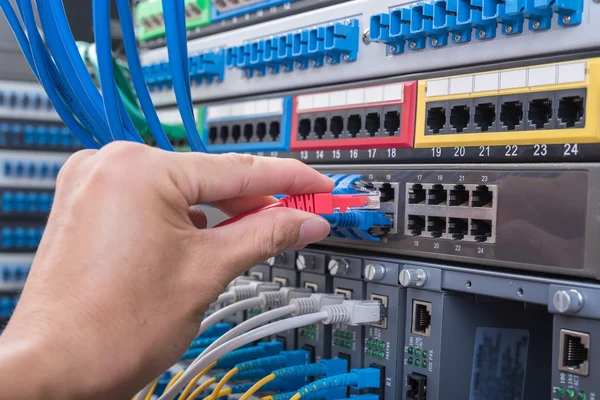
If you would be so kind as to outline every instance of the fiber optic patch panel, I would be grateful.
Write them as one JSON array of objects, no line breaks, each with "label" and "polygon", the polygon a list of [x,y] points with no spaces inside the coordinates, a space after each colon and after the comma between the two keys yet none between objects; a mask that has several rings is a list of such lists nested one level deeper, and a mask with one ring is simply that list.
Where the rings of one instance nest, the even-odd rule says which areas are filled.
[{"label": "fiber optic patch panel", "polygon": [[66,161],[70,154],[62,153],[38,152],[18,151],[0,151],[0,186],[14,188],[30,188],[43,189],[54,188],[57,176],[62,166]]},{"label": "fiber optic patch panel", "polygon": [[229,19],[237,17],[243,17],[245,15],[272,7],[283,5],[294,2],[296,0],[245,0],[241,1],[231,0],[210,0],[213,6],[211,9],[211,20],[214,22],[220,21],[224,19]]},{"label": "fiber optic patch panel", "polygon": [[29,274],[34,257],[34,254],[7,254],[5,253],[0,255],[0,292],[5,292],[18,291],[22,290],[24,284]]},{"label": "fiber optic patch panel", "polygon": [[44,230],[44,224],[36,223],[30,223],[0,222],[0,233],[1,237],[0,242],[0,251],[2,252],[29,253],[36,250],[41,240]]},{"label": "fiber optic patch panel", "polygon": [[35,121],[61,121],[58,115],[55,111],[43,88],[37,83],[6,81],[0,80],[0,119],[22,120]]},{"label": "fiber optic patch panel", "polygon": [[[378,368],[382,373],[384,389],[373,391],[380,398],[445,400],[447,395],[453,398],[497,398],[524,399],[596,399],[600,389],[594,366],[598,356],[594,338],[600,331],[600,314],[594,305],[600,297],[600,286],[595,284],[478,269],[465,266],[423,262],[399,258],[384,258],[362,251],[343,252],[338,249],[320,247],[297,253],[296,260],[300,255],[325,256],[325,261],[351,259],[362,265],[361,279],[341,278],[319,267],[309,277],[314,280],[318,277],[366,284],[365,299],[379,300],[386,311],[385,316],[379,323],[365,327],[362,366]],[[328,346],[333,351],[341,347],[332,342]],[[338,342],[345,339],[337,333]],[[329,348],[319,348],[326,354]],[[334,326],[332,340],[336,340]],[[298,330],[312,332],[310,328]]]},{"label": "fiber optic patch panel", "polygon": [[280,97],[261,100],[212,105],[198,111],[199,123],[204,125],[204,132],[203,137],[208,150],[215,153],[234,151],[242,152],[259,151],[289,151],[290,138],[287,133],[291,130],[292,116],[292,99],[288,97]]},{"label": "fiber optic patch panel", "polygon": [[[600,18],[600,6],[593,0],[572,3],[526,2],[517,10],[510,9],[514,4],[519,8],[520,1],[512,2],[509,6],[492,0],[480,2],[474,0],[397,3],[391,0],[374,1],[354,0],[275,20],[189,41],[188,46],[191,55],[220,50],[242,48],[244,53],[252,53],[252,43],[256,43],[256,71],[265,68],[265,76],[238,72],[238,68],[225,71],[223,82],[192,88],[192,98],[196,102],[296,89],[432,71],[470,65],[562,54],[597,47],[600,42],[593,22]],[[277,59],[267,58],[265,63],[261,63],[260,44],[266,49],[272,49],[272,45],[277,44],[279,49],[286,49],[270,39],[277,37],[287,38],[287,34],[297,35],[300,47],[304,46],[303,32],[318,32],[318,27],[325,27],[332,23],[343,23],[348,20],[356,21],[361,38],[351,50],[357,54],[356,62],[343,63],[343,73],[340,66],[319,66],[319,61],[311,68],[280,71],[266,69],[266,63],[277,64]],[[168,58],[163,47],[143,53],[143,65],[165,62]],[[165,106],[175,104],[175,98],[171,89],[153,92],[154,104]],[[398,43],[404,43],[404,54],[397,54],[401,47]],[[523,32],[516,29],[523,20]],[[433,14],[434,10],[437,18],[434,27]],[[445,46],[443,38],[449,38]],[[456,16],[452,8],[457,7]],[[250,62],[252,57],[244,56]]]},{"label": "fiber optic patch panel", "polygon": [[20,189],[0,188],[0,216],[26,218],[30,217],[45,218],[49,214],[54,198],[54,191],[45,189],[30,189],[26,190]]},{"label": "fiber optic patch panel", "polygon": [[19,299],[18,296],[12,295],[0,295],[0,321],[5,321],[9,319],[13,312]]}]

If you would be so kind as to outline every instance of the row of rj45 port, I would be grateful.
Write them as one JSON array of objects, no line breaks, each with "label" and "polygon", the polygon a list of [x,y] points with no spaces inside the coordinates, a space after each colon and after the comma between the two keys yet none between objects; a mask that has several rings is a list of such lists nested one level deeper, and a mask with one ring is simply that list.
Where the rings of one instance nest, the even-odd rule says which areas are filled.
[{"label": "row of rj45 port", "polygon": [[579,128],[585,127],[585,113],[586,89],[567,90],[546,92],[540,92],[524,95],[512,95],[431,102],[427,102],[426,130],[425,135],[440,134],[516,131]]},{"label": "row of rj45 port", "polygon": [[487,185],[475,185],[477,186],[459,184],[453,185],[431,184],[407,184],[407,204],[414,205],[429,205],[457,207],[489,208],[493,207],[495,199],[495,188]]}]

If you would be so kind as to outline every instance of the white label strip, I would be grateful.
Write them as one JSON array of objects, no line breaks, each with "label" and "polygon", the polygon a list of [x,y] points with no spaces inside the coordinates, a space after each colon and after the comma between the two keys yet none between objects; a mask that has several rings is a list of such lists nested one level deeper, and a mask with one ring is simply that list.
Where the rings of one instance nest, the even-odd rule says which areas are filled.
[{"label": "white label strip", "polygon": [[437,79],[427,81],[426,94],[428,98],[458,94],[464,94],[507,89],[516,89],[559,84],[585,82],[586,78],[586,62],[579,62],[525,68],[489,73],[485,73]]},{"label": "white label strip", "polygon": [[404,93],[404,83],[397,83],[395,84],[383,85],[371,87],[321,93],[303,95],[297,96],[297,112],[306,112],[314,110],[325,110],[329,108],[334,108],[382,103],[383,102],[402,102]]},{"label": "white label strip", "polygon": [[251,117],[265,115],[282,115],[284,112],[284,98],[272,99],[258,100],[211,106],[207,106],[207,120],[211,121],[230,118]]}]

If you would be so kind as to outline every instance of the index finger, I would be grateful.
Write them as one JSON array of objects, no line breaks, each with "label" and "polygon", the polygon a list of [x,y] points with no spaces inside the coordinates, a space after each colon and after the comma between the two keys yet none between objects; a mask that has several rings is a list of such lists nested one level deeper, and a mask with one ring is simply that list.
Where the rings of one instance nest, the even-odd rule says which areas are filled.
[{"label": "index finger", "polygon": [[254,156],[238,154],[215,155],[192,153],[182,154],[168,153],[172,157],[170,164],[170,171],[181,191],[190,205],[242,197],[267,196],[281,194],[290,194],[321,193],[330,192],[335,188],[332,180],[297,160]]}]

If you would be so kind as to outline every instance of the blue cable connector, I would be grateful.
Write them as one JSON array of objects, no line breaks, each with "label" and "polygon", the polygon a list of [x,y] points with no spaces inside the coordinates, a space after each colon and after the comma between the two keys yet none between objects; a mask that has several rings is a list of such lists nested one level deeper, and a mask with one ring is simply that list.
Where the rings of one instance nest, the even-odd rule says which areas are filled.
[{"label": "blue cable connector", "polygon": [[368,368],[364,369],[354,369],[347,373],[324,378],[304,386],[298,392],[303,397],[315,392],[327,389],[343,387],[351,387],[352,389],[359,390],[380,387],[380,370],[373,368]]},{"label": "blue cable connector", "polygon": [[[238,372],[230,381],[243,381],[250,380],[254,381],[270,374],[269,370],[262,368],[255,369],[251,369]],[[217,382],[221,381],[226,374],[225,371],[224,373],[220,373],[213,376]]]},{"label": "blue cable connector", "polygon": [[217,362],[217,366],[220,368],[232,368],[237,364],[241,362],[263,357],[273,356],[279,354],[283,349],[283,344],[278,341],[268,342],[259,343],[257,346],[235,350],[229,353],[220,358]]},{"label": "blue cable connector", "polygon": [[198,337],[201,338],[206,338],[219,337],[226,333],[227,332],[232,329],[233,325],[230,323],[219,323],[212,326],[206,330],[203,334]]}]

